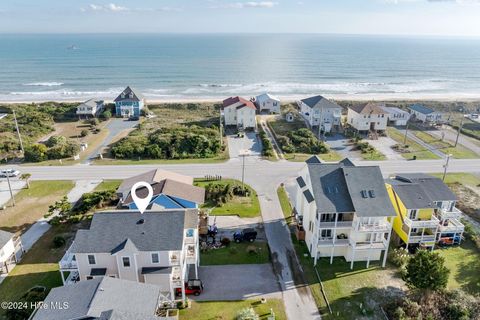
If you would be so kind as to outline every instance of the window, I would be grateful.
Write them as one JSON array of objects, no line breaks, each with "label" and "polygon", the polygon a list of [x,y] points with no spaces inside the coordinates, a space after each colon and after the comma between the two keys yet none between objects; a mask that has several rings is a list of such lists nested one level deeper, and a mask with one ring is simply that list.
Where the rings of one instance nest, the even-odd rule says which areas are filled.
[{"label": "window", "polygon": [[414,209],[412,210],[410,210],[409,215],[409,219],[414,220],[418,219],[417,218],[418,210]]},{"label": "window", "polygon": [[95,256],[93,255],[88,255],[88,264],[92,265],[96,264]]},{"label": "window", "polygon": [[152,263],[159,263],[159,254],[157,253],[152,253],[151,255]]},{"label": "window", "polygon": [[128,257],[122,257],[123,267],[130,267],[130,258]]},{"label": "window", "polygon": [[325,238],[330,239],[332,238],[332,230],[330,229],[325,229],[321,230],[321,238]]},{"label": "window", "polygon": [[93,278],[93,276],[86,276],[86,280],[92,280]]}]

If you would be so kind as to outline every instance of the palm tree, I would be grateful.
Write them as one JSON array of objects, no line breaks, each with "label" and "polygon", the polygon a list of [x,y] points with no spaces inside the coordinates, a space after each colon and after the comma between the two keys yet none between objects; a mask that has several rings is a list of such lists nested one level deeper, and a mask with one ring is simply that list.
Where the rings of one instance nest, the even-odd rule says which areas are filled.
[{"label": "palm tree", "polygon": [[31,174],[29,173],[25,173],[21,175],[20,178],[21,180],[25,180],[27,184],[27,188],[29,189],[30,188],[29,179],[31,176]]}]

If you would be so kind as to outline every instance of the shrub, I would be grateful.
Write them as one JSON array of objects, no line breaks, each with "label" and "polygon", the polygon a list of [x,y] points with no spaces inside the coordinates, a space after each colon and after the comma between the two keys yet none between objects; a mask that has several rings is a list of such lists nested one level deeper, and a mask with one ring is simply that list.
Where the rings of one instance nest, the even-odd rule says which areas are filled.
[{"label": "shrub", "polygon": [[396,266],[402,268],[407,264],[410,257],[410,256],[407,250],[403,248],[396,248],[392,250],[391,250],[389,254],[389,260]]},{"label": "shrub", "polygon": [[34,144],[34,145],[26,147],[25,150],[24,156],[26,161],[33,162],[39,162],[43,161],[48,160],[48,156],[47,153],[48,149],[45,145],[41,144]]},{"label": "shrub", "polygon": [[53,240],[53,244],[55,248],[59,248],[65,245],[66,241],[64,237],[60,236],[55,236]]},{"label": "shrub", "polygon": [[99,120],[96,118],[91,118],[93,119],[89,119],[88,122],[91,126],[97,126],[99,124]]},{"label": "shrub", "polygon": [[83,129],[82,131],[81,129],[80,136],[82,137],[86,137],[89,133],[89,131],[85,129]]},{"label": "shrub", "polygon": [[101,116],[103,116],[101,117],[107,120],[111,118],[112,116],[112,115],[111,111],[107,110],[105,110],[102,114]]},{"label": "shrub", "polygon": [[444,264],[445,259],[438,254],[438,253],[427,250],[421,249],[412,257],[409,260],[406,266],[405,281],[411,287],[419,289],[432,290],[440,290],[446,288],[450,271]]},{"label": "shrub", "polygon": [[67,141],[67,138],[63,136],[54,135],[49,138],[45,144],[46,144],[46,146],[50,148],[58,146],[65,145]]},{"label": "shrub", "polygon": [[231,241],[229,238],[225,237],[223,238],[222,238],[220,242],[221,242],[221,244],[225,246],[229,246]]},{"label": "shrub", "polygon": [[101,208],[105,206],[105,205],[114,204],[118,199],[116,195],[115,190],[107,190],[103,191],[99,191],[88,193],[83,194],[79,202],[73,211],[80,214],[84,214],[93,209],[97,208]]},{"label": "shrub", "polygon": [[257,315],[255,311],[252,307],[248,307],[243,309],[238,312],[235,319],[238,320],[258,320],[260,319],[258,315]]}]

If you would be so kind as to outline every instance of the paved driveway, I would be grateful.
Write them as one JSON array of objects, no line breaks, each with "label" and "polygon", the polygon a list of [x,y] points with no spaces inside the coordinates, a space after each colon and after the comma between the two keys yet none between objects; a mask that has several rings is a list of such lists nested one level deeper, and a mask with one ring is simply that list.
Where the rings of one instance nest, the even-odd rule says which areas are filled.
[{"label": "paved driveway", "polygon": [[199,267],[199,278],[204,282],[204,291],[200,296],[196,297],[192,296],[192,300],[202,301],[229,300],[240,300],[252,298],[268,297],[282,298],[281,294],[280,287],[273,271],[271,264],[238,265],[206,266]]},{"label": "paved driveway", "polygon": [[247,132],[243,138],[239,138],[235,135],[228,135],[227,137],[228,141],[228,145],[230,158],[237,158],[247,150],[248,150],[250,156],[260,157],[262,153],[262,148],[260,139],[257,136],[255,132]]},{"label": "paved driveway", "polygon": [[346,158],[347,157],[351,159],[362,159],[361,155],[359,151],[353,150],[353,145],[349,142],[349,138],[347,138],[343,135],[338,133],[331,136],[327,136],[326,138],[326,142],[332,150],[336,151],[337,152],[341,155]]},{"label": "paved driveway", "polygon": [[[7,180],[6,178],[0,178],[0,207],[7,203],[10,199],[11,198]],[[12,189],[12,191],[14,195],[20,191],[22,189],[23,189],[26,184],[26,182],[17,178],[10,178],[10,182]]]},{"label": "paved driveway", "polygon": [[131,121],[124,119],[114,119],[109,120],[111,121],[106,125],[105,129],[109,129],[109,133],[102,143],[88,155],[82,163],[87,164],[92,160],[96,158],[103,148],[107,147],[112,141],[115,137],[123,131],[135,127],[138,123],[138,121]]},{"label": "paved driveway", "polygon": [[394,151],[391,147],[397,144],[397,142],[389,137],[379,137],[378,140],[367,140],[370,145],[371,145],[380,152],[385,155],[388,160],[404,160],[404,158],[398,152]]}]

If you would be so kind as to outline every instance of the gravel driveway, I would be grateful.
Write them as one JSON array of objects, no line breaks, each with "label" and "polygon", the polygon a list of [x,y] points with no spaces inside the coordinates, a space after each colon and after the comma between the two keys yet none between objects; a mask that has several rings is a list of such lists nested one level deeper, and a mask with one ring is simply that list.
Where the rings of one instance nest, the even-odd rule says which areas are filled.
[{"label": "gravel driveway", "polygon": [[380,152],[385,155],[388,160],[404,160],[404,159],[401,154],[393,150],[391,147],[399,143],[389,137],[379,137],[378,140],[367,140],[367,142]]},{"label": "gravel driveway", "polygon": [[228,141],[228,145],[230,158],[237,158],[247,150],[249,151],[249,156],[261,157],[262,152],[262,148],[261,143],[255,132],[246,132],[244,137],[240,138],[235,135],[228,135],[227,137]]}]

